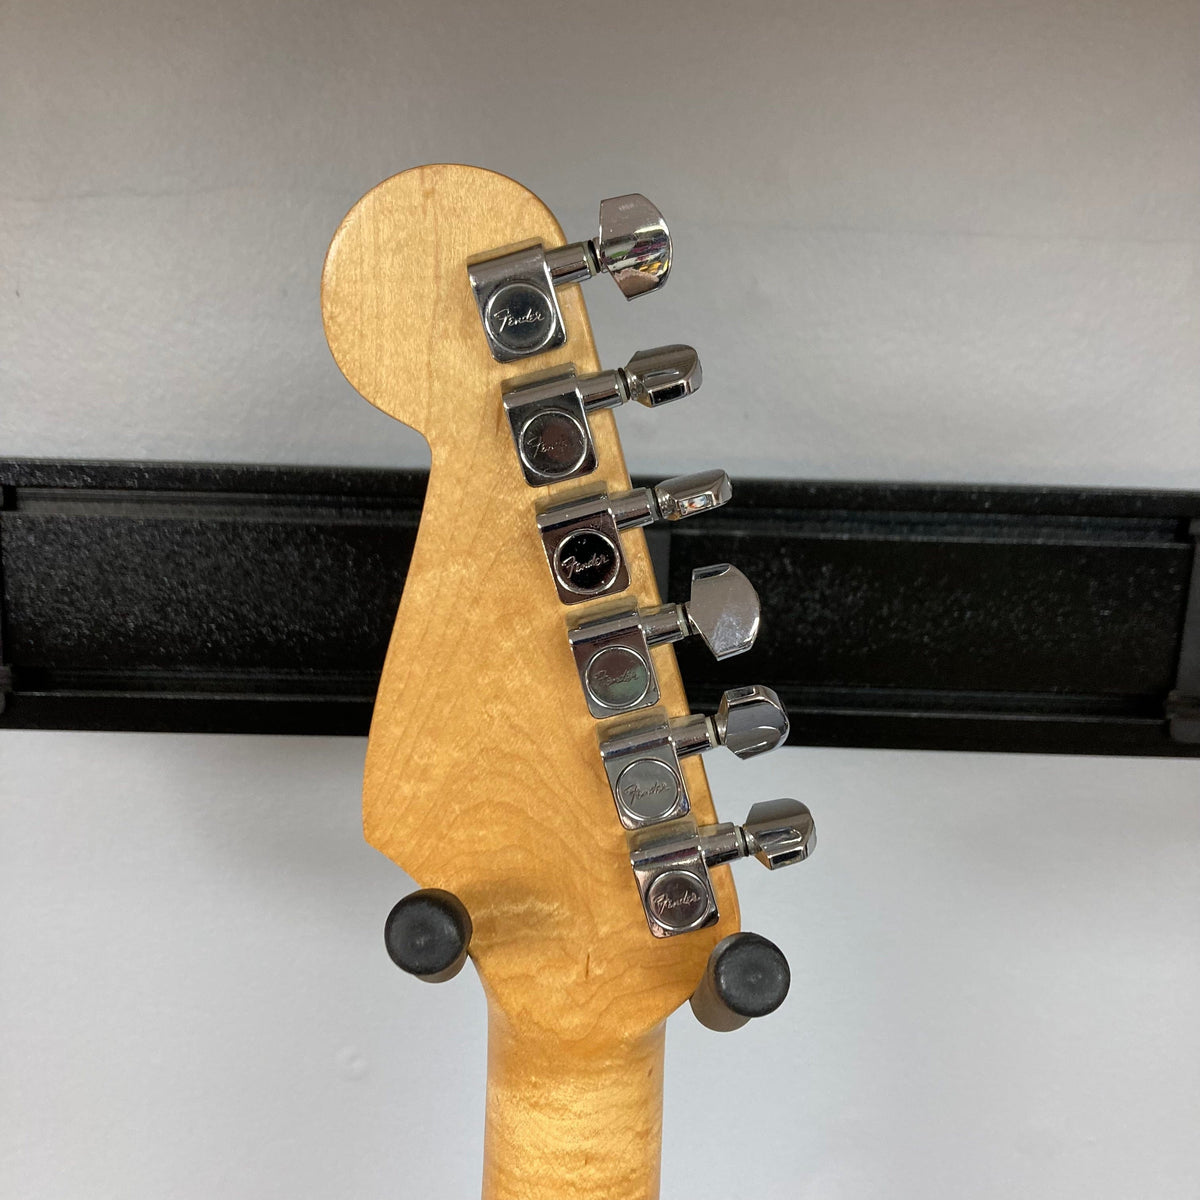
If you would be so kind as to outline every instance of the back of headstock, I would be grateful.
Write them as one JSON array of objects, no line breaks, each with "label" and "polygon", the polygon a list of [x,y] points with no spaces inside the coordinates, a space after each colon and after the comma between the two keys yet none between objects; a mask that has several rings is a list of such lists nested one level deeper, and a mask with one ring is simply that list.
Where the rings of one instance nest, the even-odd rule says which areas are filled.
[{"label": "back of headstock", "polygon": [[[751,851],[772,864],[807,852],[796,840],[795,813],[766,813],[755,834],[717,824],[703,768],[692,750],[780,734],[755,732],[756,698],[736,699],[716,722],[690,717],[670,642],[686,634],[703,635],[716,652],[753,637],[744,589],[737,628],[716,607],[741,586],[729,571],[699,582],[690,606],[661,605],[640,524],[652,517],[684,516],[727,499],[716,474],[643,493],[630,489],[611,407],[629,398],[656,403],[691,390],[700,374],[683,347],[666,347],[617,371],[601,372],[577,281],[607,270],[630,296],[651,289],[667,274],[662,231],[638,209],[613,209],[597,241],[568,246],[553,216],[534,195],[504,176],[466,166],[438,165],[405,172],[375,187],[348,214],[329,248],[321,292],[327,336],[337,364],[364,398],[426,435],[433,459],[421,525],[379,689],[365,766],[364,825],[367,839],[426,888],[452,893],[469,914],[470,952],[486,989],[490,1017],[485,1196],[635,1198],[657,1194],[663,1020],[707,979],[713,946],[738,929],[737,902],[725,860]],[[686,800],[643,820],[634,809],[655,809],[658,784],[618,783],[632,741],[655,719],[664,730],[674,762]],[[648,886],[672,864],[683,880],[696,861],[713,894],[683,935],[648,917]],[[709,862],[698,849],[697,825],[721,832]],[[579,456],[570,404],[577,401],[590,460]],[[530,292],[519,273],[545,270],[546,289]],[[696,903],[662,885],[668,907]],[[537,307],[547,290],[557,313]],[[615,543],[619,572],[605,556]]]}]

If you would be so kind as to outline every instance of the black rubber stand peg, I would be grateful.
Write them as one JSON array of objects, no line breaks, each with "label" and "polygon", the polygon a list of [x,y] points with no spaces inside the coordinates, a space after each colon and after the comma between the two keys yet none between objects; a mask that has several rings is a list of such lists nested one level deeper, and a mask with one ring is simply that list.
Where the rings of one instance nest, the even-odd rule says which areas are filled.
[{"label": "black rubber stand peg", "polygon": [[439,889],[422,889],[407,896],[394,906],[385,921],[384,940],[388,955],[399,968],[426,982],[443,982],[455,976],[465,963],[473,930],[469,915],[461,902],[452,893]]},{"label": "black rubber stand peg", "polygon": [[752,1018],[764,1016],[778,1008],[787,996],[790,984],[790,970],[785,956],[774,943],[754,933],[740,932],[724,938],[712,951],[705,974],[690,1001],[695,1016],[705,1026],[716,1031],[731,1031],[744,1025]]}]

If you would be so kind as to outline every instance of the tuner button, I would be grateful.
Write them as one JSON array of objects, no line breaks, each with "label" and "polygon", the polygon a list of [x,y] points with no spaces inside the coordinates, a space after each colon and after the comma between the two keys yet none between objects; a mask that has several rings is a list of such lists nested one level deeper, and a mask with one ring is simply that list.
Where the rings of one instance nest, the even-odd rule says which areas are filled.
[{"label": "tuner button", "polygon": [[648,407],[655,407],[689,395],[698,389],[702,382],[702,370],[698,356],[693,347],[677,344],[640,351],[634,354],[622,371],[630,398]]},{"label": "tuner button", "polygon": [[784,798],[754,804],[741,827],[725,823],[702,826],[697,831],[701,854],[709,867],[753,855],[770,870],[804,861],[816,847],[815,823],[807,806],[792,799]]},{"label": "tuner button", "polygon": [[714,720],[718,744],[724,745],[740,758],[747,758],[774,749],[786,740],[790,727],[786,712],[777,695],[771,688],[761,685],[754,685],[726,691],[723,695]]},{"label": "tuner button", "polygon": [[711,470],[670,478],[655,486],[653,490],[658,512],[661,518],[670,521],[680,520],[724,505],[732,499],[732,485],[726,472],[722,470]]},{"label": "tuner button", "polygon": [[627,299],[633,299],[658,289],[667,281],[671,265],[672,242],[668,228],[660,210],[641,194],[629,194],[602,200],[599,211],[599,235],[592,247],[599,268],[611,275]]},{"label": "tuner button", "polygon": [[782,798],[757,803],[751,807],[741,828],[746,841],[747,852],[754,855],[763,865],[771,870],[804,861],[816,847],[815,822],[807,806],[793,799]]},{"label": "tuner button", "polygon": [[711,952],[706,972],[690,1001],[693,1012],[699,1021],[708,1028],[720,1032],[732,1031],[746,1024],[750,1019],[767,1015],[779,1007],[787,996],[790,985],[790,970],[785,956],[771,941],[754,933],[740,932],[724,938]]},{"label": "tuner button", "polygon": [[[670,603],[652,608],[623,612],[581,623],[568,630],[568,638],[591,714],[599,719],[659,703],[660,692],[650,652],[652,646],[675,642],[698,633],[719,661],[750,650],[757,634],[759,613],[758,596],[743,574],[727,563],[693,570],[693,593],[686,605]],[[711,745],[708,720],[700,717],[697,732],[703,739],[700,750]]]},{"label": "tuner button", "polygon": [[689,628],[702,638],[716,659],[720,661],[746,652],[753,647],[759,629],[760,604],[757,592],[745,575],[737,568],[729,564],[715,564],[693,570],[691,596],[684,607]]},{"label": "tuner button", "polygon": [[439,889],[422,889],[407,896],[394,906],[386,919],[384,933],[385,947],[389,956],[398,967],[424,981],[433,983],[446,981],[458,974],[465,962],[473,930],[472,923],[465,907],[452,893]]},{"label": "tuner button", "polygon": [[[681,872],[704,883],[705,904],[699,895],[691,898],[699,908],[686,917],[688,929],[702,927],[717,920],[716,898],[710,885],[709,869],[755,854],[770,870],[806,859],[816,845],[812,817],[805,805],[786,799],[754,805],[744,825],[717,823],[697,827],[693,821],[666,819],[686,816],[688,808],[635,821],[621,819],[626,828],[633,830],[630,858],[648,922],[655,936],[668,937],[685,930],[664,917],[665,903],[655,882],[663,877],[678,877]],[[662,761],[649,756],[658,748],[650,744],[649,753],[632,763],[632,768]],[[615,743],[609,742],[604,764],[612,779]],[[657,735],[657,728],[646,731],[639,740],[648,741]],[[619,811],[623,811],[620,792],[614,787]],[[674,898],[670,907],[682,906],[682,900]]]},{"label": "tuner button", "polygon": [[601,201],[598,238],[549,249],[538,243],[510,251],[489,251],[472,257],[467,264],[468,276],[487,344],[497,362],[512,362],[562,346],[568,338],[556,292],[562,286],[577,284],[602,271],[609,274],[628,300],[659,289],[666,281],[671,267],[672,242],[665,222],[659,210],[642,195],[632,194]]}]

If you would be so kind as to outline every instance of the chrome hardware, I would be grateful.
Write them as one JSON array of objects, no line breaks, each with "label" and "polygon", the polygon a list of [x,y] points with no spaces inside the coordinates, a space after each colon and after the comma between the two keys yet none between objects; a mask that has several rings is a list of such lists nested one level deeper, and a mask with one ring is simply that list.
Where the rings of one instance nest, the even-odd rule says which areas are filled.
[{"label": "chrome hardware", "polygon": [[697,828],[690,820],[639,832],[631,840],[631,861],[650,931],[657,937],[667,937],[714,924],[719,914],[708,868],[752,855],[771,869],[805,860],[816,846],[815,826],[809,808],[795,800],[781,799],[753,805],[743,826],[726,822]]},{"label": "chrome hardware", "polygon": [[694,1015],[707,1028],[720,1032],[732,1031],[745,1025],[750,1019],[765,1016],[779,1007],[788,994],[791,978],[787,961],[781,950],[767,939],[751,932],[737,932],[721,940],[711,952],[705,974],[689,1001]]},{"label": "chrome hardware", "polygon": [[617,369],[628,390],[627,397],[647,407],[652,408],[683,398],[698,389],[702,382],[702,372],[697,354],[691,346],[672,344],[635,353],[623,369]]},{"label": "chrome hardware", "polygon": [[587,414],[594,410],[618,406],[632,399],[652,408],[693,393],[702,383],[702,371],[694,348],[674,345],[636,353],[625,367],[579,377],[572,364],[510,381],[504,385],[504,406],[526,482],[535,487],[587,475],[596,469],[595,451]]},{"label": "chrome hardware", "polygon": [[669,231],[661,212],[642,195],[634,193],[602,200],[599,212],[599,238],[590,245],[600,269],[612,277],[628,301],[657,290],[666,283],[671,265],[672,243]]},{"label": "chrome hardware", "polygon": [[804,861],[816,847],[815,825],[810,810],[803,803],[785,797],[775,800],[760,802],[752,806],[743,824],[721,823],[699,828],[698,835],[706,864],[711,866],[752,855],[770,871]]},{"label": "chrome hardware", "polygon": [[[570,630],[568,636],[590,713],[594,718],[604,718],[656,704],[659,698],[659,687],[649,651],[650,639],[637,611],[632,611],[589,622]],[[672,627],[668,635],[683,636]],[[674,640],[669,636],[659,640]]]},{"label": "chrome hardware", "polygon": [[610,274],[628,300],[656,290],[666,282],[671,264],[671,237],[660,211],[642,195],[630,194],[601,201],[598,238],[548,250],[540,243],[477,255],[468,262],[468,274],[489,349],[497,362],[515,361],[563,345],[568,339],[555,289],[580,282],[601,272]]},{"label": "chrome hardware", "polygon": [[664,938],[706,927],[717,922],[719,915],[715,894],[696,828],[692,822],[682,822],[673,832],[636,840],[631,848],[630,859],[649,929],[655,937]]},{"label": "chrome hardware", "polygon": [[629,584],[618,531],[644,526],[661,519],[676,521],[725,505],[732,496],[732,486],[724,471],[714,470],[668,479],[652,488],[638,488],[611,496],[603,493],[551,507],[538,515],[538,527],[560,601],[569,605],[625,590]]},{"label": "chrome hardware", "polygon": [[659,690],[649,647],[673,642],[698,634],[719,661],[750,650],[754,642],[759,624],[759,599],[752,585],[738,569],[726,563],[693,570],[691,598],[684,604],[669,603],[648,609],[624,612],[584,623],[570,630],[568,636],[591,715],[600,719],[658,703]]},{"label": "chrome hardware", "polygon": [[661,717],[619,732],[601,742],[601,754],[620,820],[626,829],[634,830],[686,815],[691,807],[679,760],[722,744],[743,759],[775,748],[786,739],[789,728],[787,715],[773,690],[759,685],[726,691],[714,717],[696,714],[666,719]]},{"label": "chrome hardware", "polygon": [[715,740],[711,743],[724,745],[740,758],[747,758],[774,749],[786,740],[790,729],[788,717],[776,693],[768,687],[759,684],[725,691],[713,721]]},{"label": "chrome hardware", "polygon": [[627,829],[636,829],[686,815],[691,807],[679,762],[680,752],[674,737],[674,724],[666,720],[658,720],[610,737],[600,744],[601,754],[621,823]]},{"label": "chrome hardware", "polygon": [[754,645],[759,628],[760,606],[758,594],[751,583],[739,569],[729,564],[716,564],[693,570],[690,596],[679,615],[681,625],[685,616],[688,631],[701,637],[718,662],[746,652]]},{"label": "chrome hardware", "polygon": [[682,519],[722,506],[732,498],[732,487],[726,472],[719,470],[711,470],[671,478],[653,488],[653,500],[661,518],[670,521]]}]

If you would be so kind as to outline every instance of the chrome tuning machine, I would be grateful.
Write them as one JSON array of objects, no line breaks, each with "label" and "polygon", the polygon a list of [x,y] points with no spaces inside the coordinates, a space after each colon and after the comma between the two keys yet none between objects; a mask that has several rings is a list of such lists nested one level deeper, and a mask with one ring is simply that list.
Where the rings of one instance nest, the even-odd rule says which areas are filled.
[{"label": "chrome tuning machine", "polygon": [[626,729],[600,742],[601,755],[621,823],[629,831],[687,815],[690,804],[679,759],[723,744],[741,759],[774,749],[786,739],[789,729],[788,717],[775,692],[766,686],[755,685],[725,691],[715,716],[699,714],[653,720]]},{"label": "chrome tuning machine", "polygon": [[669,937],[715,924],[719,914],[708,868],[752,855],[771,870],[805,860],[816,846],[815,824],[807,806],[793,799],[778,799],[753,805],[741,826],[726,822],[698,827],[689,822],[643,831],[632,839],[630,858],[649,927],[655,937]]},{"label": "chrome tuning machine", "polygon": [[740,569],[723,563],[693,570],[690,600],[682,604],[670,603],[642,610],[628,611],[583,623],[569,631],[569,639],[589,710],[594,717],[604,718],[656,704],[659,698],[658,682],[649,651],[651,646],[676,642],[691,636],[699,636],[719,661],[751,650],[758,632],[760,608],[758,594]]},{"label": "chrome tuning machine", "polygon": [[602,272],[610,275],[627,299],[637,298],[664,286],[670,270],[672,241],[663,216],[651,202],[639,194],[630,194],[601,201],[598,237],[552,249],[538,243],[479,254],[468,262],[468,274],[489,349],[498,362],[512,362],[563,345],[568,338],[555,289],[580,282]]},{"label": "chrome tuning machine", "polygon": [[688,345],[670,345],[637,352],[624,367],[579,377],[571,364],[510,381],[504,385],[504,407],[526,482],[534,488],[583,476],[596,470],[597,460],[587,414],[635,400],[650,408],[690,395],[702,384],[702,372],[696,351]]},{"label": "chrome tuning machine", "polygon": [[732,498],[732,486],[725,471],[713,470],[668,479],[654,487],[644,487],[613,495],[603,493],[553,506],[538,515],[538,527],[561,603],[570,605],[626,590],[630,583],[621,548],[620,531],[647,525],[658,520],[676,521],[720,507]]}]

